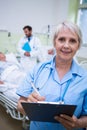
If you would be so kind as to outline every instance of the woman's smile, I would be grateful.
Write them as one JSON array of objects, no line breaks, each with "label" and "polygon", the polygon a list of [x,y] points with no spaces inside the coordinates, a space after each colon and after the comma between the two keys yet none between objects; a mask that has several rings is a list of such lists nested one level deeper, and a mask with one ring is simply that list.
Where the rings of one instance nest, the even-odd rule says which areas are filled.
[{"label": "woman's smile", "polygon": [[60,51],[64,54],[67,54],[65,55],[70,54],[72,53],[72,51],[64,50],[61,49]]}]

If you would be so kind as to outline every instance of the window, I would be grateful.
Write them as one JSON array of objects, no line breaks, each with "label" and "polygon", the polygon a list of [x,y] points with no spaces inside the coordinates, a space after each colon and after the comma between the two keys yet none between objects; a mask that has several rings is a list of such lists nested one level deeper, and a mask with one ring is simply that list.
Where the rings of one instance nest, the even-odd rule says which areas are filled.
[{"label": "window", "polygon": [[83,44],[87,44],[87,28],[86,30],[87,26],[87,0],[80,0],[78,12],[77,24],[80,26],[83,36]]},{"label": "window", "polygon": [[80,4],[87,4],[87,0],[80,0]]}]

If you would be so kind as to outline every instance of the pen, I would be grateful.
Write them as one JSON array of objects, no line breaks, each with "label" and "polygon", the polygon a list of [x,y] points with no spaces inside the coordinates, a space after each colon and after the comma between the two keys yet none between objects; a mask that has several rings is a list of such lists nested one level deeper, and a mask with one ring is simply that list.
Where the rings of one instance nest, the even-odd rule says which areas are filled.
[{"label": "pen", "polygon": [[30,82],[31,85],[35,92],[40,96],[41,96],[39,92],[33,83],[34,82]]}]

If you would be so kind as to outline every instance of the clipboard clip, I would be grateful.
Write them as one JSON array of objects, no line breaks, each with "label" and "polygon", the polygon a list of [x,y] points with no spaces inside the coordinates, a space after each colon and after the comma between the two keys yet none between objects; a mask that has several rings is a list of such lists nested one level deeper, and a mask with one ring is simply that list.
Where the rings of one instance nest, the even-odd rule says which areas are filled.
[{"label": "clipboard clip", "polygon": [[61,100],[57,102],[60,104],[64,104],[64,101]]}]

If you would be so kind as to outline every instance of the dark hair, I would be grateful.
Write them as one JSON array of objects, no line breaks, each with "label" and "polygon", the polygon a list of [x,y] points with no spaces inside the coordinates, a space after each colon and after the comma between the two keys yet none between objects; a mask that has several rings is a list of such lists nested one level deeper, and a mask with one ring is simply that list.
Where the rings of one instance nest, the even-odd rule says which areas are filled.
[{"label": "dark hair", "polygon": [[32,27],[27,25],[28,26],[24,26],[23,29],[23,30],[28,29],[30,31],[32,31]]}]

